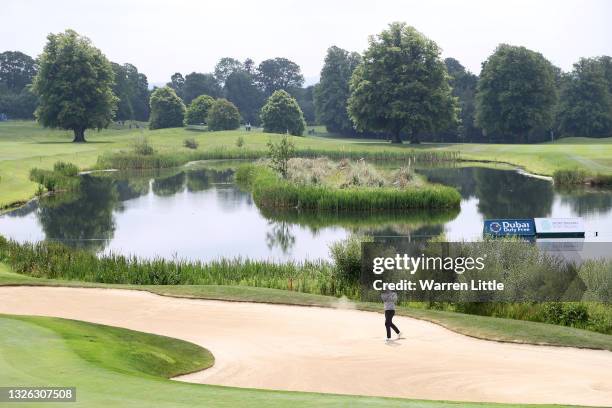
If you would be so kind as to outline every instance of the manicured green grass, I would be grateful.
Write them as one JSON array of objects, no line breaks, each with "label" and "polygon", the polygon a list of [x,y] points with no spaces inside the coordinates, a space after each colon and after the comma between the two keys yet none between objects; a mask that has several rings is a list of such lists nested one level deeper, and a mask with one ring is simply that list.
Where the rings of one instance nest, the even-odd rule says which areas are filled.
[{"label": "manicured green grass", "polygon": [[[574,328],[534,322],[472,315],[445,311],[407,307],[399,307],[397,314],[433,322],[456,332],[481,339],[520,343],[541,344],[612,350],[612,336]],[[6,264],[0,263],[0,286],[15,285],[86,287],[106,287],[126,289],[142,290],[166,296],[235,301],[241,301],[324,307],[347,307],[347,302],[334,297],[274,289],[239,286],[199,285],[110,285],[98,283],[35,278],[13,273]],[[376,312],[382,312],[381,304],[360,302],[349,302],[357,309]]]},{"label": "manicured green grass", "polygon": [[[100,155],[106,152],[115,152],[128,149],[137,136],[146,136],[156,150],[165,154],[191,154],[192,150],[182,147],[183,140],[187,137],[193,137],[199,145],[198,152],[213,151],[217,149],[236,150],[235,141],[240,136],[244,136],[245,144],[241,149],[247,151],[266,152],[266,144],[272,135],[259,132],[247,132],[243,130],[220,132],[196,132],[181,128],[150,131],[146,129],[108,129],[100,132],[88,131],[85,136],[89,142],[84,144],[71,144],[72,136],[68,131],[44,129],[33,122],[18,122],[11,121],[0,123],[0,208],[34,197],[37,185],[28,179],[30,169],[36,167],[50,169],[56,161],[71,162],[84,169],[95,166]],[[318,136],[292,137],[298,150],[310,150],[317,153],[327,153],[337,158],[367,152],[371,155],[378,154],[382,157],[401,154],[415,150],[436,152],[444,154],[459,152],[462,159],[505,162],[524,167],[528,171],[540,174],[551,175],[557,169],[582,168],[592,173],[612,174],[612,138],[604,139],[575,138],[571,140],[562,140],[552,144],[522,145],[458,144],[431,144],[425,143],[415,147],[406,144],[399,146],[378,140],[346,139]]]},{"label": "manicured green grass", "polygon": [[400,407],[413,408],[496,407],[511,408],[529,406],[517,404],[460,403],[308,393],[258,390],[184,383],[163,379],[186,368],[204,368],[212,363],[212,357],[204,350],[192,344],[173,339],[121,329],[75,321],[44,317],[31,317],[0,315],[0,348],[3,352],[0,361],[0,383],[4,386],[74,386],[77,390],[77,402],[66,405],[78,407],[185,407],[204,406],[227,407]]}]

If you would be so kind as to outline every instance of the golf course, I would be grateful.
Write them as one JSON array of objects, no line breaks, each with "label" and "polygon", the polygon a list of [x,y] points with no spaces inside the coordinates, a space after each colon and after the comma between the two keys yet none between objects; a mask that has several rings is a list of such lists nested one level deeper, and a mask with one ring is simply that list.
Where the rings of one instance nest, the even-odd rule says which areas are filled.
[{"label": "golf course", "polygon": [[562,408],[612,407],[612,42],[612,3],[602,0],[573,0],[349,2],[313,0],[308,2],[226,0],[221,2],[127,0],[120,2],[58,0],[54,2],[5,0],[0,29],[0,406],[218,408]]}]

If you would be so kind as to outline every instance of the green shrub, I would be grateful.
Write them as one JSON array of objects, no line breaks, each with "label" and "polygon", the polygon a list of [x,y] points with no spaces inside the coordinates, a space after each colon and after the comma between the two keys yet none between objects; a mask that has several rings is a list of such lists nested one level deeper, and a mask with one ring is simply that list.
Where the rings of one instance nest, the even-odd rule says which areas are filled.
[{"label": "green shrub", "polygon": [[42,195],[43,189],[47,191],[52,192],[59,190],[74,191],[80,186],[80,179],[78,176],[79,168],[73,164],[59,161],[61,162],[55,162],[53,170],[47,170],[36,168],[31,169],[29,176],[30,180],[39,184],[37,195]]},{"label": "green shrub", "polygon": [[208,113],[215,100],[211,96],[205,95],[201,95],[196,98],[192,100],[186,110],[185,117],[185,125],[196,125],[206,123],[207,119]]},{"label": "green shrub", "polygon": [[228,130],[233,130],[239,128],[240,124],[240,114],[238,109],[234,104],[227,100],[222,98],[215,101],[209,110],[207,119],[208,129],[213,131]]},{"label": "green shrub", "polygon": [[143,156],[149,156],[154,154],[155,150],[149,142],[147,138],[143,136],[137,136],[132,143],[132,148],[135,154]]},{"label": "green shrub", "polygon": [[186,138],[183,143],[184,147],[191,149],[197,149],[199,145],[197,141],[193,138]]},{"label": "green shrub", "polygon": [[182,127],[183,125],[186,108],[182,100],[178,97],[173,89],[166,86],[153,91],[150,98],[150,107],[151,109],[149,127],[151,129],[157,129],[175,127]]},{"label": "green shrub", "polygon": [[589,319],[588,309],[584,304],[578,303],[549,302],[544,304],[542,308],[542,320],[545,322],[559,325],[570,326],[585,326]]},{"label": "green shrub", "polygon": [[296,136],[301,136],[305,129],[306,125],[301,108],[297,102],[290,94],[283,90],[277,90],[268,99],[266,103],[261,110],[261,116],[264,132],[285,134],[286,133]]},{"label": "green shrub", "polygon": [[279,173],[283,178],[287,177],[288,160],[295,154],[295,144],[285,135],[283,135],[279,142],[275,143],[270,139],[267,144],[269,156],[271,162],[270,167],[275,171]]},{"label": "green shrub", "polygon": [[238,148],[240,148],[244,146],[244,138],[241,136],[239,136],[236,140],[236,142],[235,143]]},{"label": "green shrub", "polygon": [[333,243],[330,247],[330,254],[333,261],[337,278],[351,282],[359,282],[359,279],[361,271],[361,257],[362,255],[361,242],[367,238],[356,236],[350,236],[344,240]]}]

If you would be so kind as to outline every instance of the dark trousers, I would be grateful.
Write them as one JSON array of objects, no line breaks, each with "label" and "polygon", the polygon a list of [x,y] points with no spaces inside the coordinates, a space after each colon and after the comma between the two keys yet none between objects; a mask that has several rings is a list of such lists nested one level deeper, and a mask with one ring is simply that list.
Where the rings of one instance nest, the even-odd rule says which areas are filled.
[{"label": "dark trousers", "polygon": [[398,332],[399,334],[399,329],[393,324],[392,320],[395,313],[395,310],[385,310],[385,325],[387,338],[391,338],[391,329],[393,329],[397,335]]}]

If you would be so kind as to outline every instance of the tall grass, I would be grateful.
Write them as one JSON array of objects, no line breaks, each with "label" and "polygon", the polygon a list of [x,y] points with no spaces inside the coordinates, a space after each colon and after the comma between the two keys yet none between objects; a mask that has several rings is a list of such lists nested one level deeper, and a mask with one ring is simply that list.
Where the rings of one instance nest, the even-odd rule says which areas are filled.
[{"label": "tall grass", "polygon": [[292,208],[312,210],[349,211],[368,211],[391,210],[458,208],[460,201],[460,195],[454,188],[440,185],[427,185],[416,188],[401,189],[390,187],[363,187],[333,188],[317,185],[301,185],[280,179],[274,172],[263,166],[250,164],[239,167],[236,173],[236,181],[252,190],[254,201],[263,208],[287,209]]},{"label": "tall grass", "polygon": [[[256,159],[268,157],[268,150],[247,149],[243,147],[216,147],[216,148],[194,151],[159,152],[148,155],[142,155],[132,151],[110,152],[100,155],[96,168],[135,169],[175,167],[191,161],[221,159]],[[391,161],[419,163],[431,163],[452,162],[458,160],[458,152],[446,151],[426,151],[415,149],[404,149],[393,151],[345,150],[305,149],[298,149],[294,152],[296,157],[310,158],[327,157],[334,159],[366,159],[370,161]]]},{"label": "tall grass", "polygon": [[61,190],[66,191],[72,191],[77,190],[80,184],[80,180],[77,176],[79,171],[77,166],[71,163],[58,161],[54,165],[53,170],[48,170],[36,168],[31,169],[29,177],[31,181],[37,182],[40,186],[50,192]]},{"label": "tall grass", "polygon": [[20,244],[12,240],[8,241],[0,236],[0,260],[7,262],[15,272],[35,277],[115,284],[160,285],[235,285],[273,288],[325,295],[356,297],[359,292],[357,283],[350,283],[338,278],[332,265],[322,261],[297,263],[296,262],[280,263],[242,259],[220,259],[206,263],[195,261],[156,259],[151,260],[112,254],[99,255],[83,250],[70,248],[62,244],[53,242],[24,243]]},{"label": "tall grass", "polygon": [[556,170],[553,174],[554,183],[560,186],[567,186],[583,184],[589,184],[592,186],[605,187],[612,186],[612,175],[600,174],[592,174],[582,169],[563,169],[561,170]]}]

